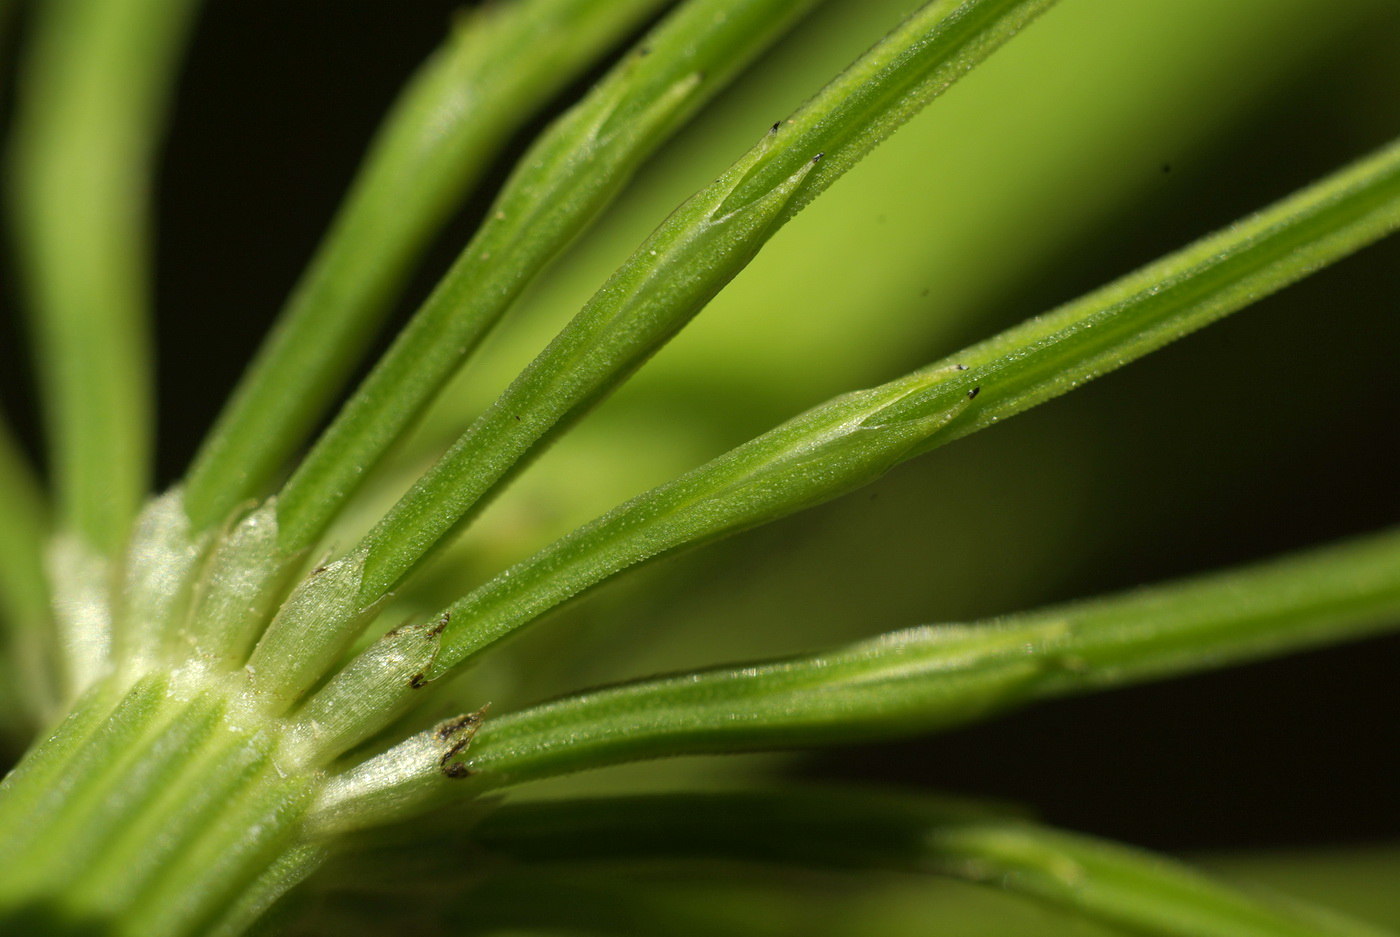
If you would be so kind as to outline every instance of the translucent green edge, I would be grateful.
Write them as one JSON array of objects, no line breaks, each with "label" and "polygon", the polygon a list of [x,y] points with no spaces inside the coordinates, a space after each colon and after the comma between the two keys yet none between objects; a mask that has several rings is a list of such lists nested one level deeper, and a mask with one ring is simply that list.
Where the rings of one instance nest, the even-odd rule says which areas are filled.
[{"label": "translucent green edge", "polygon": [[636,759],[774,748],[918,733],[973,721],[1034,700],[1103,689],[1331,643],[1400,626],[1400,531],[1392,531],[1256,566],[1111,597],[968,625],[926,626],[893,633],[827,653],[681,675],[579,694],[515,713],[487,719],[461,761],[477,790]]},{"label": "translucent green edge", "polygon": [[49,532],[48,502],[4,420],[0,416],[0,633],[3,637],[3,664],[8,673],[0,682],[0,693],[13,697],[0,707],[0,731],[18,740],[46,715],[54,700],[56,676],[52,671],[51,627],[42,553]]},{"label": "translucent green edge", "polygon": [[1291,901],[1286,905],[1241,892],[1175,861],[1093,838],[1065,833],[969,804],[896,794],[800,789],[749,793],[656,795],[507,805],[483,819],[472,838],[494,856],[512,862],[582,863],[723,860],[845,870],[874,868],[943,874],[1030,897],[1066,913],[1139,934],[1167,937],[1380,937],[1391,932]]},{"label": "translucent green edge", "polygon": [[530,282],[565,245],[582,232],[645,159],[797,19],[815,5],[815,0],[693,0],[678,7],[635,45],[632,51],[577,105],[552,125],[523,157],[468,246],[279,493],[278,517],[282,549],[291,552],[311,546],[375,465],[409,427]]},{"label": "translucent green edge", "polygon": [[60,522],[107,556],[118,550],[148,485],[153,408],[148,326],[150,307],[150,220],[146,200],[164,112],[185,38],[197,5],[195,0],[120,0],[98,3],[52,0],[35,6],[34,34],[23,69],[12,149],[11,194],[22,278],[28,299],[47,416]]},{"label": "translucent green edge", "polygon": [[497,151],[537,110],[666,0],[524,0],[515,3],[485,6],[462,16],[447,40],[411,80],[387,116],[339,214],[273,330],[198,453],[186,480],[186,507],[196,532],[221,524],[239,503],[263,494],[339,390],[392,307],[394,296],[433,235],[468,193]]}]

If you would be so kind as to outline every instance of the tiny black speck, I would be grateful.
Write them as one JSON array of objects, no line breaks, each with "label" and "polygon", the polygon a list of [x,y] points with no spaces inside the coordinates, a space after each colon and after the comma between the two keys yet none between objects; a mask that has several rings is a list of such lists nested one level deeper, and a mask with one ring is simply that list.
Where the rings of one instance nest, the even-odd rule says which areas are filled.
[{"label": "tiny black speck", "polygon": [[968,391],[967,395],[968,399],[972,399],[976,397],[980,391],[980,386],[977,386]]},{"label": "tiny black speck", "polygon": [[769,134],[776,134],[780,127],[781,121],[775,121],[771,126],[769,130]]}]

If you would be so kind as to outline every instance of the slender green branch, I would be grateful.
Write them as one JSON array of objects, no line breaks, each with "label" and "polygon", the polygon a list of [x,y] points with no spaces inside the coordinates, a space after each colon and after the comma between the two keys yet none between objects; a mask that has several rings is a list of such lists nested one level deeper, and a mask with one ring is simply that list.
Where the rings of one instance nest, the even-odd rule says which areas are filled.
[{"label": "slender green branch", "polygon": [[831,498],[874,479],[894,464],[1051,398],[1211,322],[1392,231],[1400,222],[1400,143],[1216,234],[1208,237],[1109,286],[907,377],[826,403],[670,483],[630,501],[478,588],[443,612],[449,619],[433,677],[578,593],[640,561],[762,523]]},{"label": "slender green branch", "polygon": [[[619,380],[741,268],[785,216],[784,209],[820,166],[812,141],[868,149],[876,129],[891,130],[890,113],[910,111],[962,74],[970,48],[986,53],[1052,0],[969,0],[961,6],[942,1],[927,6],[854,65],[851,72],[802,109],[792,133],[774,131],[715,184],[698,194],[668,219],[503,397],[354,549],[327,569],[335,572],[305,586],[305,598],[294,594],[272,623],[250,659],[263,697],[280,712],[317,682],[358,633],[367,614],[488,488],[499,482],[517,459],[567,424],[558,422]],[[666,125],[681,102],[674,94],[694,82],[693,66],[674,75],[646,70],[647,61],[660,56],[643,56],[641,64],[622,66],[661,79],[640,85],[631,107]],[[777,160],[794,161],[794,153],[805,153],[788,179],[744,205],[727,205],[729,193],[752,173]],[[709,18],[678,20],[683,29],[667,37],[668,45],[704,37],[716,44],[702,46],[721,63],[729,19],[711,10]],[[324,506],[338,500],[333,490],[308,499],[310,526],[279,537],[289,549],[324,522]],[[785,22],[778,8],[751,0],[750,16],[739,25]],[[600,116],[610,122],[614,88],[599,102],[584,103],[585,129]],[[557,145],[564,147],[564,168],[578,158],[573,129],[567,117]],[[855,88],[883,89],[865,109],[843,110]],[[624,91],[631,82],[625,75],[618,81]],[[708,9],[704,2],[684,11]]]},{"label": "slender green branch", "polygon": [[872,147],[1050,5],[1054,0],[937,0],[922,7],[787,120],[778,123],[728,171],[677,209],[641,246],[489,410],[405,496],[364,540],[365,561],[360,603],[365,604],[384,594],[529,457],[628,377],[742,269],[776,230]]},{"label": "slender green branch", "polygon": [[585,693],[486,721],[462,763],[478,785],[496,786],[629,760],[689,753],[751,750],[909,734],[968,722],[1039,699],[1103,689],[1331,643],[1400,626],[1400,531],[1392,531],[1256,566],[1111,597],[976,624],[913,628],[823,654],[646,681]]},{"label": "slender green branch", "polygon": [[[1209,580],[1168,590],[1163,621],[1135,630],[1132,615],[1151,613],[1156,592],[1108,603],[1109,617],[1123,616],[1124,627],[1069,627],[1063,609],[990,628],[919,629],[828,655],[760,668],[716,672],[604,691],[492,720],[467,763],[428,738],[414,740],[332,783],[318,809],[330,818],[389,811],[422,796],[439,776],[436,757],[483,775],[479,783],[502,784],[623,760],[692,751],[723,751],[849,738],[853,732],[905,732],[965,721],[1030,697],[1125,681],[1334,639],[1394,623],[1400,584],[1394,534],[1283,564],[1284,573],[1240,572],[1249,587]],[[636,562],[792,512],[842,493],[938,442],[1033,404],[1225,314],[1390,231],[1400,222],[1400,144],[1096,293],[968,351],[969,365],[934,368],[827,403],[716,460],[611,512],[495,578],[421,627],[435,640],[431,666],[405,680],[332,683],[325,689],[349,698],[373,694],[375,709],[391,709],[429,681],[574,595]],[[348,558],[347,585],[362,580],[363,551]],[[1194,587],[1206,588],[1210,599],[1192,610]],[[733,717],[739,703],[752,707],[750,718]],[[1095,621],[1091,605],[1081,607],[1089,625]],[[388,650],[372,646],[366,659]]]},{"label": "slender green branch", "polygon": [[14,149],[12,188],[21,264],[38,356],[56,486],[58,521],[107,556],[119,549],[147,486],[151,445],[152,378],[148,355],[149,181],[166,102],[197,0],[118,0],[96,3],[79,0],[50,0],[35,7],[35,29],[21,81]]},{"label": "slender green branch", "polygon": [[[331,779],[311,812],[311,828],[346,831],[421,812],[426,806],[529,781],[633,760],[847,742],[919,733],[974,721],[1034,701],[1198,671],[1368,635],[1400,626],[1400,529],[1244,568],[1119,595],[972,624],[917,627],[820,654],[659,678],[578,694],[509,714],[487,718],[485,710],[446,721]],[[298,716],[304,723],[341,708],[387,709],[422,684],[422,673],[404,681],[401,669],[385,679],[369,673],[332,681]],[[388,657],[403,649],[387,645],[375,653]]]},{"label": "slender green branch", "polygon": [[745,65],[814,4],[814,0],[690,0],[665,19],[586,98],[552,126],[523,158],[478,232],[435,291],[293,475],[279,497],[280,542],[287,551],[309,548],[367,473],[401,435],[544,265],[588,224],[646,158]]},{"label": "slender green branch", "polygon": [[277,324],[198,454],[187,479],[187,509],[196,532],[218,525],[244,500],[261,495],[319,419],[371,341],[404,280],[434,234],[465,197],[498,149],[538,108],[662,5],[663,0],[522,0],[517,3],[486,5],[462,17],[443,46],[420,68],[388,116],[340,212]]},{"label": "slender green branch", "polygon": [[1031,897],[1061,911],[1140,934],[1167,937],[1380,937],[1388,931],[1294,902],[1273,902],[1234,889],[1177,862],[1122,846],[1003,817],[969,804],[885,793],[800,789],[769,792],[661,795],[510,804],[483,819],[472,837],[489,851],[518,862],[579,863],[713,859],[846,870],[875,868],[944,874]]}]

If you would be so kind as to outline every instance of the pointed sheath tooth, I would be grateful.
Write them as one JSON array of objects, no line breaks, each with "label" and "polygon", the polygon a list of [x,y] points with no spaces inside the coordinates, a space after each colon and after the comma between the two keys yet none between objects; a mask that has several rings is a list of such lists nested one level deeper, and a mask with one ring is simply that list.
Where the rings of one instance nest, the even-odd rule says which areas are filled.
[{"label": "pointed sheath tooth", "polygon": [[148,670],[171,645],[171,637],[182,624],[198,563],[209,538],[192,538],[182,492],[178,487],[149,501],[138,515],[127,551],[121,611],[116,622],[117,654],[123,665],[138,673]]},{"label": "pointed sheath tooth", "polygon": [[462,782],[470,773],[460,761],[483,724],[488,704],[475,712],[463,714],[413,736],[389,750],[329,779],[307,816],[305,828],[308,837],[366,828],[416,814],[437,803],[463,798]]},{"label": "pointed sheath tooth", "polygon": [[411,697],[403,692],[405,688],[416,689],[426,685],[425,675],[438,651],[441,633],[450,615],[430,624],[409,626],[387,633],[355,658],[310,699],[294,717],[297,724],[290,750],[294,759],[302,765],[329,761],[386,726],[404,710]]},{"label": "pointed sheath tooth", "polygon": [[[686,231],[676,246],[683,248],[682,257],[686,263],[706,272],[695,278],[699,282],[714,281],[713,287],[706,292],[705,301],[726,284],[757,252],[771,235],[773,227],[786,219],[788,206],[793,202],[803,182],[820,161],[821,153],[802,163],[795,171],[772,188],[746,200],[735,201],[738,191],[771,144],[771,135],[766,135],[751,152],[753,158],[742,160],[708,189],[696,196],[698,205],[713,204],[705,221]],[[714,261],[720,258],[735,266],[715,268]]]},{"label": "pointed sheath tooth", "polygon": [[[548,132],[552,135],[544,142],[556,144],[539,155],[545,160],[561,156],[573,162],[590,159],[594,152],[621,149],[628,153],[650,152],[650,146],[643,150],[637,141],[667,136],[675,124],[689,114],[694,105],[691,100],[704,78],[700,72],[692,72],[681,77],[646,103],[642,110],[629,113],[636,97],[632,74],[615,75],[606,91],[607,97],[591,105],[586,103],[566,113],[557,125]],[[634,57],[631,61],[633,72],[642,60]]]},{"label": "pointed sheath tooth", "polygon": [[246,668],[253,691],[263,709],[273,714],[285,713],[313,686],[320,681],[377,612],[381,603],[361,604],[357,598],[363,576],[364,552],[357,552],[312,571],[285,601],[250,657]]},{"label": "pointed sheath tooth", "polygon": [[728,195],[747,174],[748,159],[694,197],[652,235],[490,409],[410,491],[361,543],[366,555],[360,602],[376,601],[401,580],[426,551],[466,519],[527,455],[575,414],[619,385],[671,336],[685,325],[757,253],[815,165],[810,159],[778,185],[741,205],[723,206]]},{"label": "pointed sheath tooth", "polygon": [[675,124],[687,117],[693,105],[691,100],[706,76],[698,72],[692,72],[679,79],[653,101],[641,112],[619,121],[613,121],[613,112],[599,123],[597,133],[600,145],[611,147],[623,143],[630,149],[640,149],[634,141],[668,136]]},{"label": "pointed sheath tooth", "polygon": [[191,615],[182,635],[202,662],[213,667],[234,668],[243,663],[278,605],[286,596],[304,553],[288,554],[278,551],[277,501],[274,497],[240,519],[212,548],[195,587]]}]

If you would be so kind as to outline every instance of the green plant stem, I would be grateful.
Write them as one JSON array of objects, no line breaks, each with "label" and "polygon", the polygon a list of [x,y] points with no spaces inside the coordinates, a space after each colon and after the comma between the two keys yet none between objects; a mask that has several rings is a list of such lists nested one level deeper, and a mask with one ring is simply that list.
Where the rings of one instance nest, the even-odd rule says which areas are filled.
[{"label": "green plant stem", "polygon": [[638,562],[762,523],[836,496],[874,479],[893,465],[1056,396],[1216,320],[1391,232],[1400,222],[1400,144],[1396,144],[1264,210],[1093,293],[908,376],[873,389],[836,398],[668,484],[635,498],[493,579],[434,617],[450,619],[431,676],[436,676],[575,595]]},{"label": "green plant stem", "polygon": [[1024,703],[1192,672],[1352,638],[1400,626],[1400,531],[1391,531],[1255,566],[1120,595],[975,624],[914,628],[822,654],[662,678],[585,693],[488,720],[461,761],[474,777],[473,787],[492,787],[635,759],[691,753],[752,750],[910,734],[966,723]]},{"label": "green plant stem", "polygon": [[919,9],[786,121],[779,122],[733,167],[669,216],[501,397],[362,541],[366,563],[359,601],[365,605],[386,593],[522,463],[621,383],[701,309],[749,261],[778,228],[875,145],[1050,5],[1054,0],[938,0]]},{"label": "green plant stem", "polygon": [[206,934],[219,918],[248,919],[247,902],[263,907],[323,856],[321,848],[298,840],[300,821],[320,781],[316,773],[288,771],[277,755],[282,726],[253,718],[220,690],[162,676],[144,677],[128,687],[111,678],[95,682],[56,730],[34,747],[0,785],[0,929],[7,933],[106,933],[139,937],[191,937]]},{"label": "green plant stem", "polygon": [[47,0],[35,7],[34,33],[22,75],[13,151],[12,197],[23,278],[38,355],[55,482],[58,522],[108,557],[120,548],[149,481],[152,399],[148,333],[150,244],[147,192],[166,103],[197,0]]},{"label": "green plant stem", "polygon": [[488,212],[483,225],[443,280],[298,468],[279,496],[280,543],[288,551],[310,548],[365,476],[435,396],[537,273],[609,203],[639,164],[813,4],[815,0],[692,0],[679,7],[638,43],[634,49],[587,97],[551,126],[520,162],[519,167]]},{"label": "green plant stem", "polygon": [[510,4],[486,5],[462,16],[445,44],[419,69],[387,117],[341,209],[281,317],[200,450],[187,476],[186,503],[195,533],[222,524],[240,503],[263,494],[330,404],[390,310],[395,296],[428,242],[468,193],[499,148],[547,101],[662,5],[663,0],[524,0]]},{"label": "green plant stem", "polygon": [[771,792],[661,795],[510,804],[487,816],[475,829],[473,838],[491,853],[526,863],[584,863],[725,860],[844,870],[884,869],[943,874],[1034,898],[1061,911],[1134,933],[1162,937],[1379,937],[1390,932],[1320,909],[1265,900],[1233,889],[1177,862],[1093,838],[1065,833],[961,803],[886,793],[791,789]]}]

